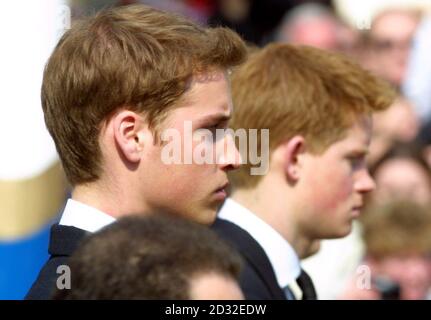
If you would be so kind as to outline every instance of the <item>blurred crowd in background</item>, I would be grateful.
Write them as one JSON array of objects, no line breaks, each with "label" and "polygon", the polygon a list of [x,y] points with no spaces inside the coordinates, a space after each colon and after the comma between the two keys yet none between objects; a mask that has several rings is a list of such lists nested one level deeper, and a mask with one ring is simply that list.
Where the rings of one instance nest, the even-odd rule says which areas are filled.
[{"label": "blurred crowd in background", "polygon": [[[185,15],[193,20],[203,24],[226,26],[235,30],[252,46],[261,46],[274,41],[313,46],[327,50],[342,52],[356,60],[363,66],[390,82],[397,88],[399,95],[394,105],[374,118],[374,132],[369,157],[369,164],[378,189],[370,195],[361,219],[355,224],[352,234],[343,239],[324,241],[320,252],[304,261],[304,268],[310,273],[321,299],[426,299],[431,297],[431,83],[431,0],[417,1],[365,1],[337,0],[331,1],[275,0],[71,0],[72,19],[87,15],[107,6],[141,3]],[[361,290],[360,283],[369,270],[372,276],[370,290]],[[67,195],[67,189],[62,181],[57,191],[62,203]],[[60,204],[52,212],[61,212]],[[45,217],[45,222],[51,221],[52,217]],[[34,278],[39,267],[34,267]],[[46,245],[44,237],[42,243]]]}]

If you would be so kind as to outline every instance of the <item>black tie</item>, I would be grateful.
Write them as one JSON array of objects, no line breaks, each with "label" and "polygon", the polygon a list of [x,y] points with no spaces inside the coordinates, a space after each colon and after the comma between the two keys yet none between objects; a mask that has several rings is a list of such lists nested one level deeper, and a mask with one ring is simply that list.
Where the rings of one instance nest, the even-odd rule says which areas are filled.
[{"label": "black tie", "polygon": [[302,269],[300,275],[297,279],[296,281],[301,290],[303,294],[302,296],[302,300],[317,300],[317,295],[312,281],[309,275]]}]

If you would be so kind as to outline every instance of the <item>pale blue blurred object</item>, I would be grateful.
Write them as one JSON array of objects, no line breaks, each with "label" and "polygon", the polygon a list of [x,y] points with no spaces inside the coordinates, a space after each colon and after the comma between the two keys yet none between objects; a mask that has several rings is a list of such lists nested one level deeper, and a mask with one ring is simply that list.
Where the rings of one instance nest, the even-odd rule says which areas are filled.
[{"label": "pale blue blurred object", "polygon": [[415,36],[406,76],[402,89],[405,95],[414,103],[417,114],[419,117],[422,124],[423,124],[431,120],[431,16],[426,16],[422,21]]}]

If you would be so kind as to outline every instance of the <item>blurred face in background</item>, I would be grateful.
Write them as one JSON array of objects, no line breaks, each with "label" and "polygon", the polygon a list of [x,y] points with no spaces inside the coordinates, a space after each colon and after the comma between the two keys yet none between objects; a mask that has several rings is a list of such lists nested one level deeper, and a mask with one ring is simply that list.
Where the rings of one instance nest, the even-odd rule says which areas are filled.
[{"label": "blurred face in background", "polygon": [[373,114],[373,135],[370,147],[370,152],[367,159],[370,165],[374,164],[389,151],[394,144],[398,142],[406,143],[411,142],[418,136],[420,124],[418,117],[411,102],[403,97],[399,97],[387,110]]},{"label": "blurred face in background", "polygon": [[374,262],[372,267],[373,273],[387,277],[398,284],[400,288],[400,300],[420,300],[426,298],[431,285],[430,260],[428,257],[418,254],[405,255],[387,257],[377,262]]},{"label": "blurred face in background", "polygon": [[408,142],[415,139],[419,130],[419,120],[415,112],[413,104],[409,100],[399,97],[390,107],[390,108],[382,112],[376,113],[373,117],[373,132],[380,136],[382,136],[392,141]]},{"label": "blurred face in background", "polygon": [[398,86],[402,84],[405,74],[409,55],[414,34],[418,24],[419,20],[418,16],[414,13],[410,11],[393,10],[381,13],[374,21],[370,31],[371,52],[369,61],[371,69],[393,84]]},{"label": "blurred face in background", "polygon": [[279,40],[301,45],[307,45],[328,50],[332,50],[337,48],[337,25],[333,18],[326,17],[322,17],[309,20],[299,21],[289,28],[282,29],[282,38]]},{"label": "blurred face in background", "polygon": [[342,22],[341,19],[325,6],[315,2],[304,2],[303,4],[299,4],[292,10],[287,12],[277,31],[277,40],[281,42],[287,42],[293,44],[310,46],[332,51],[341,51],[347,53],[352,53],[352,49],[356,46],[359,37],[359,33],[355,30]]},{"label": "blurred face in background", "polygon": [[431,197],[431,184],[429,178],[429,173],[413,159],[405,158],[393,158],[395,159],[390,159],[381,164],[375,173],[376,190],[373,192],[372,196],[373,202],[380,203],[384,203],[396,200],[404,199],[413,201],[422,204],[430,203]]}]

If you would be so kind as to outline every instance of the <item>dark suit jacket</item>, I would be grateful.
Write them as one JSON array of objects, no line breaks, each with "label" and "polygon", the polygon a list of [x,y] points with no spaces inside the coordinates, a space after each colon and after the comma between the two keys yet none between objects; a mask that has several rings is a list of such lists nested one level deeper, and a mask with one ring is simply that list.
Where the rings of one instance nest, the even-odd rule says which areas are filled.
[{"label": "dark suit jacket", "polygon": [[242,273],[240,279],[240,284],[246,299],[251,300],[259,299],[266,300],[287,300],[283,290],[279,286],[272,266],[262,247],[257,243],[249,233],[235,224],[218,218],[213,225],[212,228],[218,235],[229,243],[240,253],[243,258],[244,264]]},{"label": "dark suit jacket", "polygon": [[88,232],[78,228],[54,224],[51,228],[49,247],[48,251],[50,255],[50,257],[41,270],[36,280],[33,284],[26,296],[25,299],[30,300],[43,300],[50,299],[54,289],[55,289],[57,278],[61,275],[57,273],[57,268],[61,265],[67,265],[67,261],[70,256],[75,250],[84,237],[89,234]]}]

